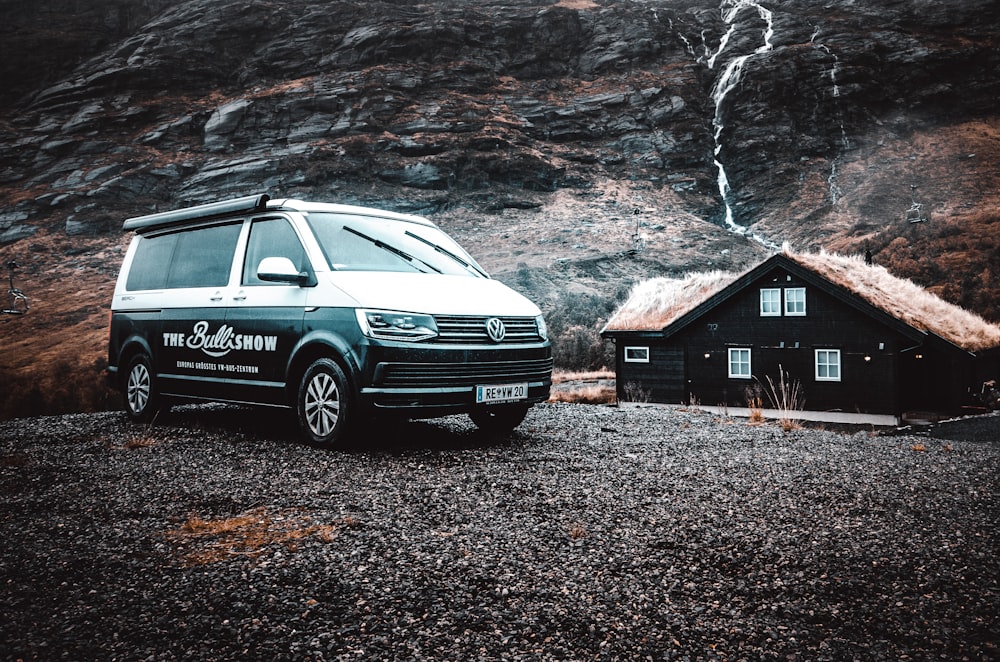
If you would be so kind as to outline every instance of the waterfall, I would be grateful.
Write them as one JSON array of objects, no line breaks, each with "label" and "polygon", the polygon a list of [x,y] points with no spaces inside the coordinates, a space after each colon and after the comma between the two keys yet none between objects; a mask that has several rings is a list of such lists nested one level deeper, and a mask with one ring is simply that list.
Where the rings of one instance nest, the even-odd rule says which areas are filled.
[{"label": "waterfall", "polygon": [[833,159],[831,166],[831,171],[828,180],[829,191],[831,203],[832,206],[836,206],[840,196],[840,189],[837,182],[838,172],[836,159]]},{"label": "waterfall", "polygon": [[[833,58],[833,66],[829,69],[828,74],[830,82],[832,88],[831,92],[832,96],[835,100],[839,99],[841,91],[837,77],[840,70],[840,64],[839,57],[829,47],[824,44],[815,44],[816,39],[820,33],[820,27],[816,26],[809,42]],[[841,134],[841,141],[843,149],[850,150],[850,142],[848,138],[839,101],[834,101],[837,105],[837,114],[839,118],[839,126]]]},{"label": "waterfall", "polygon": [[[715,112],[713,120],[714,136],[714,163],[718,170],[718,183],[720,194],[725,206],[725,224],[732,231],[746,235],[749,229],[736,223],[730,201],[731,189],[724,165],[721,160],[722,145],[721,141],[724,128],[724,103],[727,96],[739,84],[746,62],[752,57],[772,50],[773,46],[771,40],[774,33],[772,12],[754,0],[724,0],[720,9],[723,21],[728,27],[716,50],[707,60],[708,69],[714,69],[716,64],[737,28],[737,18],[744,9],[754,9],[766,25],[762,35],[763,43],[751,53],[740,55],[728,61],[717,79],[712,91],[712,96],[715,106]],[[766,245],[771,243],[752,234],[755,239]]]}]

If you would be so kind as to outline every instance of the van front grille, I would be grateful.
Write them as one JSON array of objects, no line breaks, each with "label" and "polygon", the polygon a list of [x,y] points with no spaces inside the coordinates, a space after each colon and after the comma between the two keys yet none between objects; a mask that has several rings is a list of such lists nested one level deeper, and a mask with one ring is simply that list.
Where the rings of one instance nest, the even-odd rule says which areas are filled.
[{"label": "van front grille", "polygon": [[[432,342],[454,344],[496,344],[489,337],[487,333],[487,321],[492,318],[485,316],[435,316],[439,334]],[[503,322],[506,332],[505,336],[500,344],[511,344],[541,342],[536,321],[534,317],[498,317]]]},{"label": "van front grille", "polygon": [[526,382],[546,382],[550,380],[553,363],[551,358],[517,361],[478,362],[462,363],[383,363],[378,366],[375,380],[377,386],[385,388],[434,388],[441,387],[472,386],[495,383]]}]

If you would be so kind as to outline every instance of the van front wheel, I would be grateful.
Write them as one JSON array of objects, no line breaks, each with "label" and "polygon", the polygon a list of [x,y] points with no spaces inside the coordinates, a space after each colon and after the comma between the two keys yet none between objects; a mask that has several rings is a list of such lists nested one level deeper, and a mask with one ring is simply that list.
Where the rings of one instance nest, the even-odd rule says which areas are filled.
[{"label": "van front wheel", "polygon": [[351,398],[346,377],[337,363],[330,359],[324,358],[314,361],[305,372],[299,386],[296,407],[300,428],[309,442],[319,446],[330,447],[343,443],[350,419],[353,415]]}]

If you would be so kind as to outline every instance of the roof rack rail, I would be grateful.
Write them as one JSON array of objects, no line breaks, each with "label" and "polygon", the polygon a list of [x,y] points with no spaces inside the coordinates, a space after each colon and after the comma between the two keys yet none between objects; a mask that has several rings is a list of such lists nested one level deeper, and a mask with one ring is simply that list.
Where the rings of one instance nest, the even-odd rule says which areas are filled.
[{"label": "roof rack rail", "polygon": [[179,209],[130,218],[124,221],[122,229],[127,231],[166,227],[192,220],[206,219],[224,215],[255,212],[264,210],[270,198],[268,194],[258,194],[234,199],[210,203]]}]

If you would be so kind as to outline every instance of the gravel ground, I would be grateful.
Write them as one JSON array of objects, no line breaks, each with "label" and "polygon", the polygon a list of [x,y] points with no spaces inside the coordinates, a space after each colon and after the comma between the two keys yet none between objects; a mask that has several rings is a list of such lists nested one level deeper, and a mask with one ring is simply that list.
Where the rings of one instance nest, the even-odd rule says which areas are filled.
[{"label": "gravel ground", "polygon": [[297,443],[290,419],[278,414],[219,407],[182,408],[152,428],[130,427],[120,413],[41,418],[0,423],[0,498],[2,502],[0,637],[2,658],[83,660],[306,659],[812,660],[995,659],[1000,653],[1000,417],[989,416],[912,435],[802,429],[786,433],[774,423],[753,427],[706,413],[673,409],[550,404],[536,407],[510,441],[485,438],[462,417],[373,428],[364,448],[328,452]]}]

